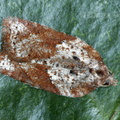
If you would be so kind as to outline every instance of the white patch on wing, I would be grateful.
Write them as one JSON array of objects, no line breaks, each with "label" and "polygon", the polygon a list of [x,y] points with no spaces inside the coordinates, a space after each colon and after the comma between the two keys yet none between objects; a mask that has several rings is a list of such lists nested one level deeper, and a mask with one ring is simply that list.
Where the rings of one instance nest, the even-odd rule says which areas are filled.
[{"label": "white patch on wing", "polygon": [[78,38],[76,40],[67,42],[65,43],[64,41],[63,43],[56,46],[56,47],[58,50],[58,55],[55,57],[59,57],[64,56],[64,57],[69,59],[70,57],[72,60],[72,56],[77,56],[80,60],[81,61],[86,62],[84,63],[89,64],[90,63],[90,59],[87,51],[82,48],[82,46],[86,45],[86,43],[85,43]]},{"label": "white patch on wing", "polygon": [[[59,65],[59,67],[56,67],[55,64],[53,65],[52,66],[50,62],[47,62],[47,65],[52,67],[48,70],[48,74],[51,76],[51,80],[54,85],[59,89],[62,95],[69,96],[71,97],[75,95],[71,93],[70,90],[72,87],[75,88],[82,82],[93,82],[95,80],[95,76],[94,76],[89,72],[89,68],[99,69],[99,66],[97,61],[90,58],[89,57],[88,52],[81,47],[87,45],[86,43],[82,41],[78,38],[76,40],[67,42],[63,42],[62,44],[59,44],[55,47],[58,49],[57,52],[58,54],[53,57],[49,58],[52,59],[56,58],[58,59],[62,59],[62,56],[67,59],[73,59],[73,56],[75,56],[81,60],[79,61],[83,61],[87,66],[85,68],[81,68],[85,71],[82,74],[80,70],[79,70],[77,74],[78,75],[72,74],[70,74],[70,69],[65,68]],[[81,94],[85,94],[81,92],[83,91],[78,91],[80,95]],[[78,67],[77,65],[76,67]]]},{"label": "white patch on wing", "polygon": [[11,31],[11,35],[12,34],[16,35],[19,31],[20,33],[26,31],[27,29],[27,27],[23,26],[25,25],[20,22],[16,21],[12,22],[14,21],[9,21]]},{"label": "white patch on wing", "polygon": [[40,39],[38,35],[33,34],[29,34],[31,35],[26,39],[24,39],[20,40],[19,38],[15,37],[14,33],[13,35],[12,33],[10,37],[11,45],[13,48],[14,51],[15,49],[16,56],[19,57],[27,57],[30,52],[31,47],[34,48],[33,45],[34,44],[37,42],[39,43],[44,41]]},{"label": "white patch on wing", "polygon": [[[45,60],[47,66],[51,66],[51,68],[47,71],[51,79],[52,84],[54,84],[59,90],[61,94],[61,95],[73,97],[74,95],[71,91],[72,88],[77,88],[78,85],[85,82],[94,82],[94,80],[98,77],[96,76],[92,76],[94,75],[90,73],[89,68],[98,69],[99,69],[98,61],[92,59],[88,57],[88,52],[84,49],[81,47],[87,45],[86,43],[82,41],[78,38],[76,40],[72,41],[67,41],[69,42],[64,41],[62,44],[58,44],[56,47],[57,49],[57,53],[56,55],[51,57],[47,59],[36,60],[32,60],[31,63],[45,64],[44,63]],[[68,68],[64,67],[64,60],[62,57],[64,57],[66,61],[65,62],[68,60],[69,64],[72,64],[70,60],[69,62],[70,58],[73,62],[76,62],[73,58],[73,56],[77,56],[75,57],[79,58],[79,62],[77,61],[77,62],[76,65],[80,63],[81,61],[87,65],[83,68],[78,67],[80,66],[76,66],[76,67],[77,73],[77,75],[73,73],[72,75],[70,72],[71,68]],[[85,94],[81,91],[77,91],[80,95]],[[59,62],[59,60],[63,61],[63,62]],[[84,72],[81,71],[83,70]]]},{"label": "white patch on wing", "polygon": [[3,60],[0,61],[0,69],[5,69],[10,71],[14,71],[15,67],[14,66],[8,58],[8,56],[6,54],[3,59]]}]

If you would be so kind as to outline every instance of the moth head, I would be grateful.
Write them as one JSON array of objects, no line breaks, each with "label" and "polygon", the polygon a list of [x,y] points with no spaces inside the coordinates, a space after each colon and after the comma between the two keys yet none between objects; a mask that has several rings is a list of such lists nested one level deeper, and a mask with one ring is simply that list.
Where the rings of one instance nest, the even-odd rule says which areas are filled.
[{"label": "moth head", "polygon": [[109,74],[107,79],[105,81],[103,85],[103,87],[112,86],[110,85],[115,86],[117,84],[117,80],[115,79],[114,78],[112,73],[110,71],[110,74]]},{"label": "moth head", "polygon": [[100,69],[95,70],[94,68],[94,70],[92,69],[89,71],[91,72],[98,78],[96,79],[100,79],[98,80],[99,82],[98,81],[99,86],[105,87],[110,86],[112,86],[110,85],[115,86],[117,84],[117,80],[114,79],[114,76],[110,70],[108,70],[108,68],[104,65],[102,65]]},{"label": "moth head", "polygon": [[104,82],[102,86],[103,87],[112,86],[110,85],[115,86],[117,84],[117,80],[113,78],[115,77],[114,76],[113,73],[109,70],[106,72],[108,73],[107,77]]}]

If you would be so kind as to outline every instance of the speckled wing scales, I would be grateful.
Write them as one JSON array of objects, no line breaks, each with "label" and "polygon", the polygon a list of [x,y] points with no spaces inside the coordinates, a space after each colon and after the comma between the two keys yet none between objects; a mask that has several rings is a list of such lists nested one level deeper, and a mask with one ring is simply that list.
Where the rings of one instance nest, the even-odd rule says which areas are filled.
[{"label": "speckled wing scales", "polygon": [[115,85],[117,81],[113,77],[104,63],[98,52],[92,47],[86,43],[80,40],[79,38],[68,35],[64,33],[58,32],[52,29],[33,22],[14,17],[12,17],[3,20],[3,40],[2,51],[0,57],[0,72],[16,79],[29,84],[34,87],[39,88],[61,95],[71,97],[81,97],[89,93],[100,86],[104,86]]},{"label": "speckled wing scales", "polygon": [[42,25],[25,20],[21,19],[14,17],[16,18],[9,17],[11,18],[5,19],[3,21],[3,36],[4,42],[3,47],[3,51],[7,53],[11,59],[23,61],[27,62],[33,59],[38,58],[47,58],[55,54],[56,50],[55,46],[63,41],[64,39],[69,40],[73,40],[76,38],[69,35],[67,35],[63,33],[58,32],[52,29]]}]

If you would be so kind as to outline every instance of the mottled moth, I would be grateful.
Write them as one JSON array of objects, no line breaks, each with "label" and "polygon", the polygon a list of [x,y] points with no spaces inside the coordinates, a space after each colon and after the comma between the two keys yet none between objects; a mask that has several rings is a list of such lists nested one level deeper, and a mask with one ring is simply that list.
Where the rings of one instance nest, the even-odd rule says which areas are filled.
[{"label": "mottled moth", "polygon": [[70,97],[81,97],[89,93],[99,87],[104,86],[116,85],[117,81],[113,77],[110,71],[106,66],[103,61],[100,55],[94,48],[83,41],[79,38],[68,35],[64,33],[58,32],[50,28],[39,24],[15,17],[10,17],[3,20],[3,24],[2,35],[3,33],[2,41],[3,39],[2,49],[0,55],[0,72],[11,77],[28,84],[34,87],[46,90],[56,94],[65,96]]}]

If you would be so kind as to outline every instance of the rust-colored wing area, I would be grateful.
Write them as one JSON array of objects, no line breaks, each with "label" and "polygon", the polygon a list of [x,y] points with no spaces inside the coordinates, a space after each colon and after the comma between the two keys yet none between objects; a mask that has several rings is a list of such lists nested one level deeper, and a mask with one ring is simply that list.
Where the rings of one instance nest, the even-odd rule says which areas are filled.
[{"label": "rust-colored wing area", "polygon": [[43,26],[39,24],[25,20],[15,17],[14,18],[10,17],[11,18],[5,19],[3,21],[3,51],[8,54],[9,57],[14,60],[22,61],[27,62],[33,59],[38,58],[36,59],[47,58],[55,55],[56,50],[55,46],[60,43],[64,40],[74,40],[75,38],[75,37],[68,35],[64,34],[66,33],[61,33],[54,30],[45,26]]},{"label": "rust-colored wing area", "polygon": [[58,89],[52,84],[49,78],[49,76],[46,72],[46,71],[48,68],[47,66],[38,64],[23,63],[19,63],[15,61],[11,61],[8,57],[8,55],[4,54],[0,54],[0,69],[1,73],[7,75],[24,83],[26,83],[36,88],[42,89],[55,93],[60,94]]}]

